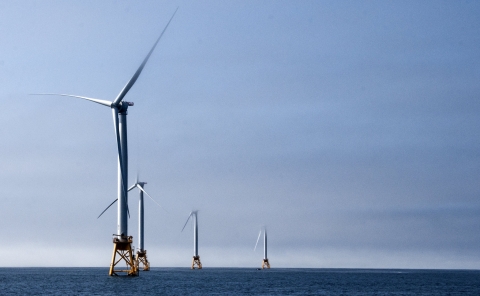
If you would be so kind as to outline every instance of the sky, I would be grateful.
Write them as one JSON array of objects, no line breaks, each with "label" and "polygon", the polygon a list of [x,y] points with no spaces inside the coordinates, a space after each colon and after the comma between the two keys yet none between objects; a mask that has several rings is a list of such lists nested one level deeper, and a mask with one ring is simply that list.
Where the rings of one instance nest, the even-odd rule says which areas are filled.
[{"label": "sky", "polygon": [[[0,1],[0,172],[0,228],[2,236],[0,267],[19,266],[109,266],[113,249],[112,234],[116,232],[116,208],[96,218],[117,196],[117,162],[115,138],[110,108],[82,100],[64,97],[28,95],[34,93],[65,93],[112,101],[135,72],[177,7],[178,11],[126,100],[136,104],[128,110],[129,183],[133,184],[138,173],[147,191],[164,209],[145,198],[145,246],[152,267],[190,267],[193,252],[192,226],[180,232],[191,210],[199,210],[199,253],[204,267],[260,267],[263,256],[261,248],[253,251],[259,230],[267,226],[270,265],[276,267],[349,268],[433,268],[480,269],[480,83],[480,1],[24,1]],[[137,246],[138,228],[138,191],[129,193],[129,232]]]}]

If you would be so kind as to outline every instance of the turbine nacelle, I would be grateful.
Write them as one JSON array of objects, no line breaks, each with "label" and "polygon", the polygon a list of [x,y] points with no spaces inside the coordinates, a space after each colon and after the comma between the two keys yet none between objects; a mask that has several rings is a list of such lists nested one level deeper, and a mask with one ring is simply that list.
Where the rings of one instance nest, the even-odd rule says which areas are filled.
[{"label": "turbine nacelle", "polygon": [[126,114],[127,112],[128,107],[133,106],[134,106],[134,103],[132,102],[122,101],[116,106],[114,106],[112,102],[112,108],[116,108],[117,109],[119,114]]}]

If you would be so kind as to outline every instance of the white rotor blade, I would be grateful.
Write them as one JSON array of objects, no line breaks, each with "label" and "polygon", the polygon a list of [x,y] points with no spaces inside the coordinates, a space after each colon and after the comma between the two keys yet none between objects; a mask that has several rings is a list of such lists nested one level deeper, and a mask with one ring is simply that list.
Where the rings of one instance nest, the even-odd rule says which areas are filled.
[{"label": "white rotor blade", "polygon": [[86,97],[73,95],[65,94],[47,93],[42,93],[40,94],[29,94],[32,95],[53,95],[62,96],[73,97],[82,99],[90,101],[103,105],[110,107],[111,107],[112,103],[112,102],[104,100],[102,100]]},{"label": "white rotor blade", "polygon": [[189,215],[185,224],[183,227],[181,232],[183,232],[183,231],[189,220],[192,215],[193,212],[192,211]]},{"label": "white rotor blade", "polygon": [[161,208],[168,213],[164,208],[149,195],[141,186],[137,184],[136,186],[149,197]]},{"label": "white rotor blade", "polygon": [[122,162],[121,152],[121,148],[119,130],[118,109],[116,107],[112,107],[112,113],[114,125],[115,134],[116,138],[117,145],[118,159],[120,163],[120,167],[122,167],[121,161]]},{"label": "white rotor blade", "polygon": [[146,57],[142,63],[133,76],[124,87],[121,91],[117,97],[113,102],[113,105],[117,106],[123,99],[130,89],[134,84],[140,75],[144,67],[153,51],[161,38],[166,30],[178,9],[178,6],[171,18],[162,32],[155,43]]},{"label": "white rotor blade", "polygon": [[106,212],[118,199],[119,198],[116,199],[103,211],[102,212],[97,218],[97,219],[101,217],[99,216],[102,216],[104,212]]},{"label": "white rotor blade", "polygon": [[261,230],[260,230],[257,240],[257,241],[255,245],[254,251],[255,251],[259,241],[261,234]]},{"label": "white rotor blade", "polygon": [[127,191],[129,192],[130,191],[135,188],[136,188],[137,184],[136,182],[134,185],[133,184],[130,188],[129,187]]}]

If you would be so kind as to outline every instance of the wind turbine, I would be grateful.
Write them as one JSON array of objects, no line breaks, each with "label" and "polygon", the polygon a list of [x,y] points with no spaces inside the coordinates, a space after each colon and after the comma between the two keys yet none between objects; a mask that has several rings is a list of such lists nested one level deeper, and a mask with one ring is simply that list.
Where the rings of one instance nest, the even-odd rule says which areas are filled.
[{"label": "wind turbine", "polygon": [[[268,268],[269,270],[270,266],[267,255],[267,234],[266,227],[264,227],[263,231],[264,233],[264,257],[262,263],[262,269],[267,268]],[[259,241],[262,231],[262,230],[260,230],[254,250],[255,251]]]},{"label": "wind turbine", "polygon": [[[133,240],[132,236],[128,236],[128,199],[126,186],[128,178],[128,162],[127,139],[127,111],[128,107],[133,106],[133,102],[122,101],[125,96],[137,80],[153,51],[171,22],[178,9],[177,8],[151,49],[133,76],[127,83],[113,101],[102,100],[88,97],[66,94],[45,93],[35,95],[57,95],[78,98],[94,102],[111,108],[117,145],[118,165],[118,199],[117,232],[114,236],[113,240],[114,246],[112,260],[110,266],[109,275],[117,275],[117,272],[125,272],[129,275],[133,276],[138,274],[132,254],[132,249],[131,244]],[[114,267],[122,260],[126,262],[128,270],[115,270]],[[121,259],[116,260],[117,253]]]},{"label": "wind turbine", "polygon": [[137,251],[136,256],[137,267],[139,268],[139,264],[142,263],[144,271],[150,271],[150,264],[147,258],[147,252],[144,248],[144,202],[143,195],[144,193],[149,197],[156,203],[161,207],[144,189],[146,182],[142,182],[138,181],[138,174],[137,176],[136,183],[127,190],[130,191],[135,188],[139,188],[139,239],[138,237],[139,243],[139,251]]},{"label": "wind turbine", "polygon": [[197,217],[198,211],[191,211],[184,226],[182,229],[182,233],[190,218],[193,217],[192,219],[194,228],[194,254],[193,256],[191,269],[195,269],[195,265],[196,267],[197,265],[198,269],[202,269],[202,265],[200,261],[200,257],[198,254],[198,222]]}]

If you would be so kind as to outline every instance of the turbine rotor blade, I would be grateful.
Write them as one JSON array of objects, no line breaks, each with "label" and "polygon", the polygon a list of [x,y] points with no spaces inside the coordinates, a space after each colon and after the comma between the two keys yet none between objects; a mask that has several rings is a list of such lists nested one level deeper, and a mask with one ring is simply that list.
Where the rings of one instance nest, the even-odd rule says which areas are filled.
[{"label": "turbine rotor blade", "polygon": [[136,187],[140,188],[138,189],[140,190],[144,193],[149,197],[161,208],[166,212],[168,213],[163,207],[148,194],[140,185],[136,184]]},{"label": "turbine rotor blade", "polygon": [[116,98],[112,103],[114,106],[118,106],[118,105],[123,99],[130,89],[134,84],[140,75],[144,67],[153,51],[166,30],[177,11],[178,7],[177,8],[167,24],[164,29],[147,55],[142,63],[133,76],[124,87]]},{"label": "turbine rotor blade", "polygon": [[102,212],[97,218],[97,219],[101,217],[99,216],[102,216],[104,212],[106,212],[118,199],[119,198],[116,199],[104,210]]},{"label": "turbine rotor blade", "polygon": [[129,188],[128,188],[127,192],[131,191],[132,189],[136,188],[137,184],[136,182],[134,185],[133,185]]},{"label": "turbine rotor blade", "polygon": [[127,195],[127,193],[125,190],[124,175],[123,168],[121,143],[120,142],[119,127],[118,110],[116,106],[112,106],[112,112],[114,124],[115,134],[116,135],[117,147],[118,159],[120,168],[121,178],[121,185],[124,197],[124,201],[126,205],[127,209],[128,217],[130,218],[128,203],[126,199]]},{"label": "turbine rotor blade", "polygon": [[187,224],[189,220],[193,213],[192,211],[189,215],[185,224],[183,227],[181,232],[183,232],[183,231]]},{"label": "turbine rotor blade", "polygon": [[96,99],[87,97],[72,95],[66,94],[48,93],[41,93],[39,94],[29,94],[32,95],[51,95],[62,96],[73,97],[82,99],[90,101],[103,105],[110,107],[111,107],[112,103],[112,102],[104,100]]},{"label": "turbine rotor blade", "polygon": [[255,245],[254,251],[255,251],[259,241],[261,234],[261,230],[260,230],[257,240],[257,241]]}]

